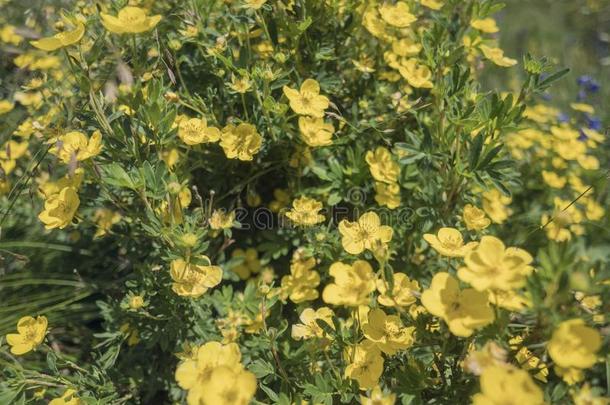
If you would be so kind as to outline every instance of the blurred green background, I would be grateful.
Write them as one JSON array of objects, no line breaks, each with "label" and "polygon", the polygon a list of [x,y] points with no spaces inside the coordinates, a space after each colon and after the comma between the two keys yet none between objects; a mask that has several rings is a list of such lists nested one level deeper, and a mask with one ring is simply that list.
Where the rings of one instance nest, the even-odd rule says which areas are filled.
[{"label": "blurred green background", "polygon": [[[560,67],[567,67],[572,70],[570,74],[552,87],[549,95],[560,107],[569,108],[569,102],[588,102],[596,107],[596,112],[606,126],[610,117],[610,0],[505,0],[506,7],[496,15],[500,29],[500,43],[508,56],[521,60],[523,55],[528,52],[537,57],[546,56]],[[518,86],[521,69],[495,69],[486,76],[489,82],[499,86]],[[592,85],[578,86],[578,77],[590,76],[600,87],[597,93],[582,90]]]}]

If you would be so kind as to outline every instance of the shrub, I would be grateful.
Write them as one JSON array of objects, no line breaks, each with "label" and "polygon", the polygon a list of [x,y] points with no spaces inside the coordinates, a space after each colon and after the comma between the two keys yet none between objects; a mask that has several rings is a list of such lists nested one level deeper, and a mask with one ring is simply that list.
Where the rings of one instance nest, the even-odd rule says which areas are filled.
[{"label": "shrub", "polygon": [[[555,67],[545,59],[525,55],[522,64],[500,50],[494,16],[503,6],[491,0],[431,0],[387,2],[347,0],[50,2],[24,12],[24,4],[10,3],[0,37],[5,50],[0,163],[2,170],[2,321],[0,403],[45,402],[67,404],[181,403],[212,405],[260,403],[483,404],[604,403],[607,355],[608,240],[606,146],[601,129],[592,125],[593,105],[576,103],[569,117],[538,97],[569,71]],[[479,77],[505,68],[521,69],[521,87],[504,91],[486,88]]]}]

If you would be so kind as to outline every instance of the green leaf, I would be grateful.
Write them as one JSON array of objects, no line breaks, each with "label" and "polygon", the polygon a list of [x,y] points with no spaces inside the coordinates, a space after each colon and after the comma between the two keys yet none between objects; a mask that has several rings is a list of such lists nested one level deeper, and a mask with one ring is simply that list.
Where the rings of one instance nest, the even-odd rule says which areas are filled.
[{"label": "green leaf", "polygon": [[275,372],[273,365],[266,361],[261,359],[258,359],[249,365],[248,369],[255,374],[257,378],[261,378],[271,374],[274,374]]},{"label": "green leaf", "polygon": [[113,163],[103,168],[105,174],[104,181],[109,184],[115,186],[123,188],[135,189],[135,185],[129,174],[117,163]]},{"label": "green leaf", "polygon": [[474,171],[477,167],[482,148],[483,144],[483,134],[480,132],[475,138],[471,145],[469,157],[469,163],[470,169]]}]

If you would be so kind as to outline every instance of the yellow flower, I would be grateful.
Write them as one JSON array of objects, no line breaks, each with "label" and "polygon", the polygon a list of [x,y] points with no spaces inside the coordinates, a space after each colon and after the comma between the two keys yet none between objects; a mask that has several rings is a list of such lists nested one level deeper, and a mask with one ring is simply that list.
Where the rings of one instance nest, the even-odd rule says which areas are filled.
[{"label": "yellow flower", "polygon": [[348,357],[350,361],[345,370],[345,376],[357,381],[361,390],[371,389],[376,386],[383,371],[384,361],[380,351],[372,342],[366,340],[354,347],[348,349]]},{"label": "yellow flower", "polygon": [[245,2],[245,7],[250,9],[257,10],[261,8],[267,1],[268,0],[244,0]]},{"label": "yellow flower", "polygon": [[144,298],[140,295],[133,295],[129,300],[128,304],[131,309],[136,310],[142,308],[144,305]]},{"label": "yellow flower", "polygon": [[582,369],[572,367],[568,368],[565,368],[555,365],[554,369],[556,374],[561,377],[566,384],[570,385],[574,385],[584,380],[585,377]]},{"label": "yellow flower", "polygon": [[34,108],[34,109],[38,109],[43,103],[43,94],[40,92],[15,92],[14,99],[24,106],[30,106]]},{"label": "yellow flower", "polygon": [[545,183],[551,187],[561,189],[565,186],[566,182],[566,178],[558,175],[554,172],[543,170],[542,171],[542,176]]},{"label": "yellow flower", "polygon": [[488,341],[483,347],[478,350],[474,350],[474,346],[473,344],[469,352],[462,365],[464,370],[475,375],[480,376],[487,367],[501,365],[505,365],[506,363],[507,351],[493,341]]},{"label": "yellow flower", "polygon": [[398,67],[398,70],[401,75],[412,87],[419,88],[433,88],[434,86],[431,81],[432,73],[428,67],[422,64],[416,59],[412,58],[402,62]]},{"label": "yellow flower", "polygon": [[396,183],[400,174],[400,168],[398,164],[394,159],[390,151],[383,147],[379,147],[374,151],[368,151],[365,156],[365,159],[369,167],[371,174],[375,180],[383,183],[392,184]]},{"label": "yellow flower", "polygon": [[31,45],[39,49],[46,51],[52,51],[78,43],[83,37],[85,30],[84,24],[76,20],[74,29],[70,31],[66,31],[58,33],[50,37],[39,39],[41,40],[30,41]]},{"label": "yellow flower", "polygon": [[553,333],[552,337],[547,347],[550,356],[558,367],[565,368],[569,368],[586,369],[592,367],[597,360],[596,352],[600,349],[602,341],[600,334],[597,330],[587,326],[582,319],[572,319],[561,323]]},{"label": "yellow flower", "polygon": [[243,281],[251,277],[252,273],[258,273],[261,269],[261,264],[258,258],[258,253],[256,249],[252,248],[249,248],[244,251],[243,249],[235,249],[232,253],[232,258],[242,258],[243,256],[243,261],[232,269]]},{"label": "yellow flower", "polygon": [[599,203],[592,199],[588,199],[586,203],[585,210],[586,208],[585,215],[590,221],[597,221],[602,219],[605,215],[605,211],[603,207]]},{"label": "yellow flower", "polygon": [[414,342],[414,327],[404,327],[398,315],[386,315],[382,309],[372,309],[368,314],[368,320],[362,324],[362,330],[365,337],[372,342],[383,352],[389,355],[393,355],[398,351],[406,349],[412,346]]},{"label": "yellow flower", "polygon": [[313,269],[316,264],[316,260],[312,257],[308,258],[304,258],[298,249],[293,256],[290,268],[290,275],[283,276],[281,280],[280,297],[284,301],[288,298],[296,304],[307,301],[311,301],[317,299],[319,294],[316,289],[320,282],[320,277],[318,272]]},{"label": "yellow flower", "polygon": [[601,397],[593,393],[588,383],[587,383],[582,386],[578,392],[572,393],[572,398],[574,402],[574,405],[610,405],[610,398],[606,397]]},{"label": "yellow flower", "polygon": [[53,138],[47,143],[56,144],[50,148],[50,152],[57,156],[66,164],[76,161],[82,161],[98,155],[102,149],[102,139],[101,132],[96,129],[89,140],[86,135],[78,131],[72,131],[56,138]]},{"label": "yellow flower", "polygon": [[71,187],[64,187],[59,193],[51,195],[45,200],[44,209],[39,215],[38,217],[45,225],[45,229],[52,229],[57,228],[62,229],[70,224],[80,204],[79,198],[75,188]]},{"label": "yellow flower", "polygon": [[395,273],[393,276],[393,285],[391,293],[388,288],[388,283],[384,280],[378,279],[376,283],[377,290],[379,291],[378,302],[382,305],[389,307],[394,307],[405,308],[415,303],[417,295],[420,289],[418,282],[415,280],[410,280],[406,274],[402,273]]},{"label": "yellow flower", "polygon": [[[207,292],[208,289],[214,287],[220,283],[222,279],[222,270],[219,266],[205,265],[201,265],[193,263],[188,263],[182,259],[174,259],[171,263],[170,274],[173,281],[172,288],[175,293],[181,296],[195,298],[200,296]],[[210,259],[203,255],[200,260],[210,263]]]},{"label": "yellow flower", "polygon": [[521,295],[515,290],[488,290],[489,296],[489,302],[494,305],[515,312],[519,312],[526,308],[531,306],[531,300]]},{"label": "yellow flower", "polygon": [[455,335],[461,337],[468,337],[472,335],[474,331],[490,324],[494,321],[494,313],[488,303],[488,297],[486,292],[480,292],[473,289],[468,289],[460,290],[457,280],[446,272],[442,272],[436,274],[433,278],[430,287],[422,293],[421,302],[430,313],[444,320],[448,325],[450,331]]},{"label": "yellow flower", "polygon": [[5,43],[9,43],[16,46],[20,44],[23,39],[23,37],[15,32],[15,27],[11,25],[5,25],[0,31],[0,41]]},{"label": "yellow flower", "polygon": [[444,4],[444,0],[420,0],[421,4],[424,6],[434,10],[438,10],[441,9]]},{"label": "yellow flower", "polygon": [[464,208],[462,216],[468,230],[482,230],[486,228],[491,224],[491,220],[485,216],[485,212],[477,207],[470,204],[466,204]]},{"label": "yellow flower", "polygon": [[399,40],[393,41],[392,46],[392,50],[396,55],[404,57],[414,56],[418,54],[422,49],[422,45],[418,42],[417,42],[410,38],[403,38]]},{"label": "yellow flower", "polygon": [[178,136],[186,145],[194,145],[204,143],[210,143],[218,141],[221,137],[221,133],[219,129],[215,127],[208,127],[206,119],[191,118],[186,120],[181,120],[178,126]]},{"label": "yellow flower", "polygon": [[480,378],[481,392],[473,395],[473,405],[499,405],[514,404],[543,405],[545,404],[543,392],[533,381],[527,371],[507,366],[498,365],[485,368],[482,373]]},{"label": "yellow flower", "polygon": [[76,391],[73,389],[67,389],[61,397],[53,399],[49,403],[49,405],[81,405],[82,401],[76,396]]},{"label": "yellow flower", "polygon": [[307,197],[302,197],[293,201],[293,207],[290,211],[286,212],[286,216],[296,224],[304,226],[311,226],[324,221],[325,219],[324,215],[319,214],[319,212],[322,208],[322,203]]},{"label": "yellow flower", "polygon": [[14,103],[11,102],[7,100],[0,100],[0,115],[6,114],[14,109]]},{"label": "yellow flower", "polygon": [[133,34],[145,32],[154,29],[161,19],[161,15],[147,16],[146,11],[141,8],[127,6],[120,10],[116,17],[105,13],[100,13],[102,25],[109,31],[113,33],[120,34],[128,33]]},{"label": "yellow flower", "polygon": [[366,397],[360,394],[361,405],[395,405],[396,401],[396,395],[392,393],[384,394],[379,386],[377,386],[371,390],[370,397]]},{"label": "yellow flower", "polygon": [[495,64],[502,67],[509,67],[513,66],[517,64],[517,60],[504,56],[504,53],[502,49],[495,47],[490,47],[485,45],[481,45],[480,48],[484,56]]},{"label": "yellow flower", "polygon": [[257,388],[257,383],[255,375],[247,370],[224,366],[212,369],[209,379],[205,379],[200,388],[204,394],[200,402],[196,402],[187,400],[189,405],[248,405],[254,396]]},{"label": "yellow flower", "polygon": [[309,117],[300,117],[298,121],[301,137],[306,144],[311,147],[327,146],[332,144],[332,136],[334,132],[334,128],[332,124],[323,122],[325,121],[321,118]]},{"label": "yellow flower", "polygon": [[71,187],[77,190],[80,186],[82,182],[84,174],[83,168],[77,168],[72,174],[68,173],[62,178],[55,182],[48,181],[42,176],[38,180],[40,184],[39,189],[44,197],[47,198],[55,194],[59,194],[61,190],[67,187]]},{"label": "yellow flower", "polygon": [[320,95],[320,87],[317,81],[313,79],[307,79],[301,84],[300,91],[286,86],[283,87],[283,92],[289,100],[290,106],[294,112],[300,115],[313,116],[311,117],[322,118],[324,115],[324,110],[329,107],[329,100],[327,97]]},{"label": "yellow flower", "polygon": [[507,206],[512,202],[511,198],[503,195],[498,189],[493,189],[483,193],[483,209],[493,222],[501,224],[505,221],[512,212]]},{"label": "yellow flower", "polygon": [[389,226],[380,224],[379,216],[373,212],[367,212],[360,217],[357,222],[351,222],[343,219],[339,224],[339,231],[342,236],[342,245],[346,252],[355,255],[362,253],[366,249],[373,251],[385,245],[392,240],[393,229]]},{"label": "yellow flower", "polygon": [[534,268],[530,265],[533,260],[532,256],[524,250],[513,247],[506,248],[501,240],[492,236],[483,236],[477,247],[465,255],[464,261],[466,266],[459,269],[457,274],[461,280],[470,284],[478,291],[484,291],[488,289],[505,291],[523,287],[527,278]]},{"label": "yellow flower", "polygon": [[235,92],[240,94],[244,94],[247,92],[251,89],[252,83],[249,78],[245,76],[238,78],[236,76],[232,75],[231,82],[228,86]]},{"label": "yellow flower", "polygon": [[424,234],[423,237],[426,242],[441,255],[449,257],[463,257],[477,245],[477,242],[470,242],[465,245],[461,234],[456,228],[451,228],[443,227],[438,231],[437,235],[429,234]]},{"label": "yellow flower", "polygon": [[301,324],[292,325],[291,335],[293,339],[298,340],[304,339],[319,338],[330,339],[331,337],[320,327],[316,321],[321,321],[325,323],[334,330],[335,326],[332,320],[334,313],[329,307],[322,307],[317,310],[311,308],[307,308],[303,310],[299,317]]},{"label": "yellow flower", "polygon": [[236,216],[235,211],[226,212],[223,210],[217,210],[219,209],[213,211],[211,216],[209,222],[211,229],[215,230],[226,229],[230,229],[233,225]]},{"label": "yellow flower", "polygon": [[276,213],[280,211],[289,204],[291,199],[289,194],[288,194],[287,190],[277,188],[273,192],[274,200],[269,204],[269,208],[271,211]]},{"label": "yellow flower", "polygon": [[571,103],[570,106],[573,110],[586,113],[591,115],[595,113],[595,111],[594,107],[588,104],[582,103]]},{"label": "yellow flower", "polygon": [[471,27],[486,33],[497,33],[499,30],[497,26],[496,21],[492,18],[486,18],[482,19],[476,19],[470,22]]},{"label": "yellow flower", "polygon": [[369,8],[363,15],[362,22],[363,26],[374,36],[381,39],[385,39],[387,36],[386,29],[386,25],[384,21],[380,17],[377,12],[374,8]]},{"label": "yellow flower", "polygon": [[252,124],[242,123],[236,127],[233,125],[229,125],[223,128],[222,132],[220,145],[223,149],[227,158],[232,159],[236,158],[243,161],[249,161],[253,160],[253,156],[258,152],[262,144],[262,138],[258,133],[256,129]]},{"label": "yellow flower", "polygon": [[579,235],[584,232],[581,225],[579,225],[583,219],[583,215],[576,206],[570,203],[570,201],[565,201],[557,197],[554,200],[555,211],[551,222],[551,217],[547,214],[542,214],[541,223],[544,227],[548,238],[560,242],[571,240],[572,233]]},{"label": "yellow flower", "polygon": [[179,365],[175,374],[176,381],[181,388],[188,390],[187,401],[188,405],[247,405],[253,396],[256,389],[256,380],[253,374],[245,370],[240,362],[241,356],[238,344],[232,343],[224,345],[219,342],[212,341],[194,349],[192,355]]},{"label": "yellow flower", "polygon": [[97,229],[95,235],[94,233],[94,238],[102,237],[108,233],[114,224],[118,223],[122,218],[121,214],[115,211],[105,208],[100,208],[95,211],[94,219],[96,222]]},{"label": "yellow flower", "polygon": [[374,60],[373,60],[369,58],[364,58],[360,61],[352,59],[353,60],[351,60],[354,66],[355,66],[357,70],[363,73],[371,73],[375,72],[374,64]]},{"label": "yellow flower", "polygon": [[380,6],[379,11],[382,19],[387,23],[395,27],[402,28],[408,27],[412,23],[416,21],[416,17],[410,13],[409,7],[407,3],[403,1],[400,1],[393,5],[386,2]]},{"label": "yellow flower", "polygon": [[355,307],[368,304],[371,294],[376,288],[375,275],[369,263],[362,260],[357,260],[351,265],[345,264],[341,262],[335,262],[330,266],[329,273],[334,279],[334,283],[330,283],[324,288],[322,296],[324,302],[334,305],[341,305]]},{"label": "yellow flower", "polygon": [[48,326],[47,318],[43,316],[39,316],[35,318],[28,316],[20,318],[17,324],[17,333],[6,335],[6,341],[11,346],[10,350],[13,355],[23,355],[33,350],[43,342]]},{"label": "yellow flower", "polygon": [[394,209],[399,207],[401,203],[400,194],[400,188],[398,184],[390,184],[379,182],[375,182],[375,201],[381,206],[385,206],[391,209]]}]

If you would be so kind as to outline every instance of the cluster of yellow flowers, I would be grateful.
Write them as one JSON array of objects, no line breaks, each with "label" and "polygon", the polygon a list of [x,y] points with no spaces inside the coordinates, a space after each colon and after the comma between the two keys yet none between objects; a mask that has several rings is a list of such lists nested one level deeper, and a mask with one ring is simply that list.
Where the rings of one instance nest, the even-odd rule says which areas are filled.
[{"label": "cluster of yellow flowers", "polygon": [[[550,207],[546,207],[540,219],[549,239],[559,242],[568,241],[575,235],[582,235],[585,231],[583,221],[598,221],[605,216],[605,208],[595,199],[595,189],[583,182],[583,175],[597,171],[600,167],[600,163],[593,153],[605,140],[604,135],[595,129],[585,127],[579,131],[576,126],[577,122],[560,122],[560,113],[557,109],[540,104],[526,109],[525,114],[530,123],[528,127],[508,137],[507,142],[513,156],[517,159],[537,160],[537,176],[548,186]],[[578,104],[574,103],[571,107],[580,115],[594,113],[593,107],[582,103]]]}]

